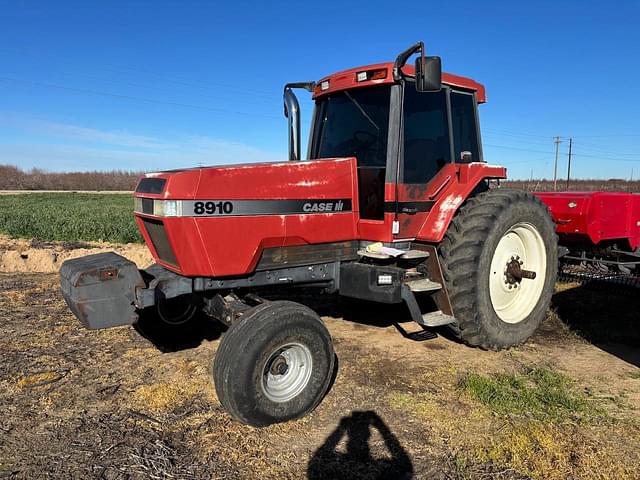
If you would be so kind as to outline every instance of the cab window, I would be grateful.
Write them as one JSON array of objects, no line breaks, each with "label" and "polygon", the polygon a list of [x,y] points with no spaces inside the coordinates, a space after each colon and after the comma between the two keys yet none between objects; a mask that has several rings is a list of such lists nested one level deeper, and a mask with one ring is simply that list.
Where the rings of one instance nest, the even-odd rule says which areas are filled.
[{"label": "cab window", "polygon": [[481,161],[478,145],[478,141],[475,100],[473,94],[452,91],[450,97],[451,107],[451,111],[454,145],[454,157],[456,162],[462,162],[462,152],[471,152],[471,161]]},{"label": "cab window", "polygon": [[446,89],[436,92],[417,92],[413,83],[406,83],[404,88],[403,111],[403,183],[428,183],[444,165],[451,162],[451,152],[447,111],[447,93]]}]

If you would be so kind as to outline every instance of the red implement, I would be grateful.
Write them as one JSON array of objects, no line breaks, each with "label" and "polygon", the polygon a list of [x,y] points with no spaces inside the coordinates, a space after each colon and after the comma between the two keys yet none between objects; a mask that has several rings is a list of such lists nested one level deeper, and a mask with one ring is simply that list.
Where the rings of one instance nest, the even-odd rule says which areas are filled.
[{"label": "red implement", "polygon": [[590,243],[597,246],[603,241],[620,240],[626,242],[632,252],[640,246],[640,194],[616,192],[538,192],[534,194],[547,205],[557,226],[557,233],[561,236],[561,244],[580,243]]}]

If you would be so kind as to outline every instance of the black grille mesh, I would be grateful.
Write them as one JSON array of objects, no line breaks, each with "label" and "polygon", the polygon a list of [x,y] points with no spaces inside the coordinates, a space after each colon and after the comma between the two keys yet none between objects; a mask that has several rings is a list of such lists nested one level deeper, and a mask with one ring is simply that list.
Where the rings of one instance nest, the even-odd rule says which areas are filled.
[{"label": "black grille mesh", "polygon": [[142,219],[143,223],[158,256],[161,260],[171,265],[178,266],[174,253],[169,243],[164,227],[163,222],[157,220],[147,219]]}]

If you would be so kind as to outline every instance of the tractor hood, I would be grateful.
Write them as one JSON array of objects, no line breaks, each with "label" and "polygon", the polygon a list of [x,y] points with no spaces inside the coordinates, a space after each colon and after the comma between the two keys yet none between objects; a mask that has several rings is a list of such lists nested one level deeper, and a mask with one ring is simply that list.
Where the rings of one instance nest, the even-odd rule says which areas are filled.
[{"label": "tractor hood", "polygon": [[187,276],[217,277],[240,275],[252,272],[265,248],[346,241],[356,239],[357,195],[357,167],[355,158],[312,161],[264,163],[206,167],[147,174],[139,181],[135,194],[135,210],[137,223],[156,261],[167,268]]},{"label": "tractor hood", "polygon": [[[249,199],[302,198],[317,191],[326,193],[344,194],[346,186],[350,189],[356,184],[345,182],[345,176],[355,173],[356,163],[352,157],[342,159],[326,159],[314,161],[292,162],[288,161],[211,166],[167,171],[158,173],[150,173],[141,178],[136,189],[135,197],[150,196],[155,198],[183,200],[210,199]],[[336,175],[343,180],[336,183]]]}]

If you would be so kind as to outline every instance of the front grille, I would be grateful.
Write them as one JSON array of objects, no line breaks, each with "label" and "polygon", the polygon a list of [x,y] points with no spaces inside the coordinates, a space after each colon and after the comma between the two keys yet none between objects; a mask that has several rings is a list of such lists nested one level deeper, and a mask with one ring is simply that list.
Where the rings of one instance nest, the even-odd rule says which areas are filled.
[{"label": "front grille", "polygon": [[139,182],[136,189],[136,193],[160,194],[163,190],[167,179],[159,178],[142,178]]},{"label": "front grille", "polygon": [[178,266],[175,256],[170,244],[162,221],[147,219],[142,219],[144,226],[150,238],[154,248],[158,256],[162,261],[175,266]]}]

